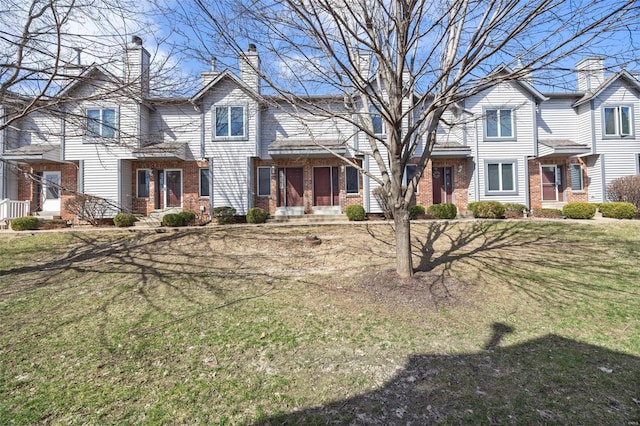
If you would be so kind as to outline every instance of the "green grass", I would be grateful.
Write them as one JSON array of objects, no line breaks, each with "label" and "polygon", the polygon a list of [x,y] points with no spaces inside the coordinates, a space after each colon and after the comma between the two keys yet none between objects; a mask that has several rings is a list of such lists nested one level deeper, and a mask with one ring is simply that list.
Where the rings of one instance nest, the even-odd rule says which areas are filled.
[{"label": "green grass", "polygon": [[[163,233],[46,233],[2,234],[0,246],[0,424],[123,424],[142,423],[255,424],[398,423],[487,423],[633,424],[640,421],[640,261],[640,223],[507,222],[421,223],[413,225],[415,264],[428,271],[427,279],[454,278],[469,285],[461,297],[432,306],[394,299],[387,302],[372,298],[361,280],[374,272],[393,268],[392,232],[388,224],[303,227],[260,227],[236,226]],[[317,247],[302,243],[307,234],[316,234],[324,241]]]}]

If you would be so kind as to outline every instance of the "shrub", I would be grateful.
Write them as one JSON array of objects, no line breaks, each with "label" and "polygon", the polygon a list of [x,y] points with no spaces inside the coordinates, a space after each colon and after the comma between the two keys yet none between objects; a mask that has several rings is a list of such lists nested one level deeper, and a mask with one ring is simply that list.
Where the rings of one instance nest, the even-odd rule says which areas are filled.
[{"label": "shrub", "polygon": [[558,209],[548,208],[542,208],[538,209],[534,209],[532,213],[534,217],[539,218],[545,218],[556,219],[561,218],[563,214],[562,210]]},{"label": "shrub", "polygon": [[366,216],[364,207],[362,205],[356,204],[355,205],[351,205],[347,206],[345,212],[347,216],[350,221],[361,221],[365,220]]},{"label": "shrub", "polygon": [[522,218],[525,212],[528,213],[529,209],[525,205],[517,203],[505,203],[504,205],[505,211],[504,216],[511,219],[518,218]]},{"label": "shrub", "polygon": [[593,218],[596,212],[596,205],[590,203],[582,202],[575,202],[573,203],[569,203],[564,206],[562,210],[563,215],[568,218],[575,219],[589,219]]},{"label": "shrub", "polygon": [[110,201],[100,197],[86,194],[77,194],[77,195],[65,201],[64,206],[65,210],[75,215],[80,219],[86,220],[89,223],[94,226],[98,226],[102,224],[104,218],[107,213],[113,211],[115,206]]},{"label": "shrub", "polygon": [[221,207],[216,207],[212,210],[212,214],[217,220],[219,224],[228,224],[232,222],[233,218],[236,213],[236,209],[232,207],[228,206],[219,206]]},{"label": "shrub", "polygon": [[38,228],[39,222],[38,218],[34,216],[24,216],[26,217],[21,217],[11,220],[11,229],[15,231],[34,230]]},{"label": "shrub", "polygon": [[385,193],[384,188],[379,186],[373,190],[373,195],[377,202],[381,208],[386,219],[393,219],[393,215],[390,204],[389,205],[388,199]]},{"label": "shrub", "polygon": [[633,204],[637,210],[640,210],[640,174],[638,175],[628,176],[613,180],[607,187],[607,197],[610,201],[617,202],[627,202]]},{"label": "shrub", "polygon": [[409,216],[410,220],[412,220],[425,215],[426,211],[424,207],[420,205],[414,205],[409,208]]},{"label": "shrub", "polygon": [[269,215],[269,213],[263,209],[255,207],[249,209],[246,216],[247,223],[265,223]]},{"label": "shrub", "polygon": [[184,211],[177,214],[181,216],[184,222],[185,226],[190,224],[195,221],[196,217],[196,214],[190,211]]},{"label": "shrub", "polygon": [[440,204],[430,205],[427,211],[437,219],[454,219],[457,215],[457,208],[455,204],[449,203],[444,203]]},{"label": "shrub", "polygon": [[179,214],[175,213],[171,213],[164,215],[162,219],[162,226],[173,227],[179,227],[186,226],[185,218]]},{"label": "shrub", "polygon": [[129,213],[118,213],[114,218],[113,220],[116,227],[128,227],[133,226],[137,219],[133,214]]},{"label": "shrub", "polygon": [[498,219],[503,217],[505,210],[504,205],[499,202],[495,201],[479,201],[477,202],[473,202],[468,204],[468,208],[473,214],[475,218],[489,218]]},{"label": "shrub", "polygon": [[608,203],[602,203],[599,205],[599,209],[603,216],[603,217],[607,217],[619,219],[631,219],[635,217],[637,213],[637,209],[633,204],[625,202],[612,202]]}]

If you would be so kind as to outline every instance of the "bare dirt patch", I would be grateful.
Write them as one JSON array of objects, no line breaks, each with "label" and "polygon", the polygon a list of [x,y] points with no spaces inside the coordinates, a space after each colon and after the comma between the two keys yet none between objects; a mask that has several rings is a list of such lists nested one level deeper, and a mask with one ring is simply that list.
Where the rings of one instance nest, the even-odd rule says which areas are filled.
[{"label": "bare dirt patch", "polygon": [[434,270],[416,272],[413,277],[403,279],[398,276],[394,269],[386,269],[362,275],[357,280],[356,288],[369,298],[372,302],[385,304],[390,306],[399,305],[430,308],[446,306],[455,306],[467,303],[471,287],[466,283],[461,281],[454,277],[443,274]]}]

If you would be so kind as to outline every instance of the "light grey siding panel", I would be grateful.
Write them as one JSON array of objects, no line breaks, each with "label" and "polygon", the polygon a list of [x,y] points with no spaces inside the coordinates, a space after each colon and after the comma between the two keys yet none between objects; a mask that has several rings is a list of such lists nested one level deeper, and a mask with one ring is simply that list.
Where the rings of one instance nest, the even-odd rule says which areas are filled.
[{"label": "light grey siding panel", "polygon": [[132,162],[129,160],[120,160],[119,167],[119,174],[120,180],[119,189],[120,187],[119,202],[120,206],[123,211],[131,211],[132,205],[132,191],[133,187],[132,180]]},{"label": "light grey siding panel", "polygon": [[592,155],[585,158],[587,166],[588,184],[588,194],[589,202],[593,202],[595,203],[604,201],[602,196],[603,192],[602,171],[602,157],[598,155]]},{"label": "light grey siding panel", "polygon": [[109,215],[115,215],[119,204],[120,191],[119,184],[120,180],[118,175],[119,169],[119,159],[112,157],[105,158],[89,158],[84,160],[84,193],[108,199],[114,206]]},{"label": "light grey siding panel", "polygon": [[200,141],[201,137],[200,112],[196,110],[192,104],[181,104],[177,105],[158,105],[156,109],[150,116],[150,135],[148,139],[148,143],[175,142],[188,144],[190,155],[194,158],[199,159],[201,155]]},{"label": "light grey siding panel", "polygon": [[578,115],[572,105],[575,101],[573,98],[563,98],[559,99],[551,99],[540,104],[540,113],[538,117],[538,134],[540,139],[566,139],[578,142]]}]

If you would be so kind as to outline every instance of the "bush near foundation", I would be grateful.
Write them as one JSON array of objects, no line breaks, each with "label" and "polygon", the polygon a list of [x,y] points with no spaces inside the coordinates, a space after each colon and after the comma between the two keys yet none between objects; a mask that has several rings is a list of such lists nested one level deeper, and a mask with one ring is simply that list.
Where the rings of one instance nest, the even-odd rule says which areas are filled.
[{"label": "bush near foundation", "polygon": [[345,212],[347,216],[350,221],[361,221],[365,220],[366,216],[364,207],[362,205],[356,204],[354,205],[349,205],[345,210]]},{"label": "bush near foundation", "polygon": [[640,210],[640,174],[636,175],[628,176],[613,180],[607,187],[607,198],[613,202],[627,202],[633,204],[639,212]]},{"label": "bush near foundation", "polygon": [[602,203],[599,205],[599,209],[603,217],[606,217],[620,219],[632,219],[636,216],[638,212],[636,208],[633,204],[626,202],[611,202],[609,203]]},{"label": "bush near foundation", "polygon": [[113,220],[116,227],[130,227],[134,225],[137,220],[137,219],[134,214],[128,213],[118,213],[114,218]]},{"label": "bush near foundation", "polygon": [[270,213],[261,208],[255,207],[251,208],[247,211],[246,219],[248,223],[258,224],[261,223],[265,223]]},{"label": "bush near foundation", "polygon": [[184,217],[179,214],[175,213],[170,213],[165,215],[164,215],[162,219],[162,226],[171,227],[179,227],[186,226],[186,222]]},{"label": "bush near foundation", "polygon": [[432,205],[428,207],[428,213],[433,216],[437,219],[455,219],[457,215],[457,208],[455,204],[451,203],[442,203],[438,204]]},{"label": "bush near foundation", "polygon": [[520,218],[524,217],[525,211],[528,215],[529,210],[524,204],[514,203],[505,203],[504,205],[505,211],[504,216],[508,219]]},{"label": "bush near foundation", "polygon": [[10,223],[11,225],[11,229],[15,231],[33,230],[38,229],[39,221],[37,217],[33,216],[24,216],[26,217],[21,217],[13,219]]},{"label": "bush near foundation", "polygon": [[196,218],[196,214],[190,211],[184,211],[177,214],[181,216],[184,222],[185,226],[190,224],[194,222]]},{"label": "bush near foundation", "polygon": [[409,216],[410,220],[412,220],[416,219],[425,215],[426,211],[424,207],[420,205],[414,205],[409,208]]},{"label": "bush near foundation", "polygon": [[495,201],[476,201],[468,204],[467,208],[472,212],[475,218],[484,218],[499,219],[503,217],[505,212],[505,208],[503,204],[499,202]]},{"label": "bush near foundation", "polygon": [[217,218],[218,224],[228,224],[232,222],[235,214],[236,214],[236,209],[232,207],[228,206],[221,206],[219,207],[215,207],[212,211],[213,217]]},{"label": "bush near foundation", "polygon": [[562,210],[558,209],[548,208],[541,208],[539,209],[534,209],[532,212],[533,217],[538,218],[558,219],[562,217],[563,215]]},{"label": "bush near foundation", "polygon": [[588,203],[584,202],[573,202],[565,205],[562,210],[563,215],[568,218],[575,219],[591,219],[594,217],[597,208],[595,204]]}]

